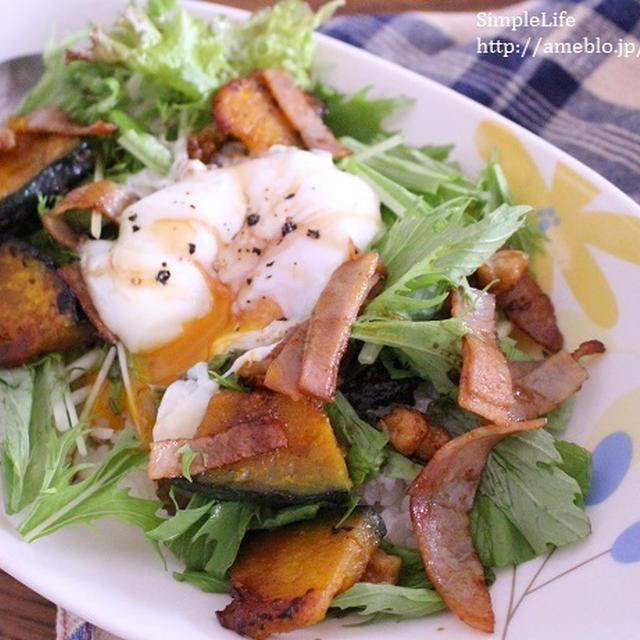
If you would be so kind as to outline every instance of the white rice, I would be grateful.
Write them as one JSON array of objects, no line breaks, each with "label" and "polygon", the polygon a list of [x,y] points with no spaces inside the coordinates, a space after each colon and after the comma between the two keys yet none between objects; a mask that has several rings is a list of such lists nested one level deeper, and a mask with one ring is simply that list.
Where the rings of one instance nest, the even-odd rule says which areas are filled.
[{"label": "white rice", "polygon": [[380,475],[364,484],[360,489],[360,494],[363,502],[371,506],[377,511],[384,521],[387,529],[386,539],[393,544],[415,548],[417,545],[411,525],[409,513],[409,497],[406,492],[408,485],[406,481],[387,477]]}]

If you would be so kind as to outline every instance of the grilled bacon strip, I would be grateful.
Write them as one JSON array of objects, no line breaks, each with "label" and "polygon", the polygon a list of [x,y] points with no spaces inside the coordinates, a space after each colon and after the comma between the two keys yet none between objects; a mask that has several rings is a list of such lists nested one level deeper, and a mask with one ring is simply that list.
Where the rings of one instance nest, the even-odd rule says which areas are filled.
[{"label": "grilled bacon strip", "polygon": [[268,366],[264,379],[263,386],[272,390],[286,395],[294,400],[299,400],[302,396],[298,387],[302,366],[302,361],[309,322],[305,321],[293,329],[291,333],[285,337],[279,352]]},{"label": "grilled bacon strip", "polygon": [[79,263],[72,263],[56,269],[58,274],[71,290],[78,301],[89,321],[101,338],[114,346],[118,340],[117,336],[106,327],[93,303],[88,289],[80,268]]},{"label": "grilled bacon strip", "polygon": [[483,568],[474,550],[469,529],[468,516],[483,469],[492,447],[508,435],[545,426],[546,419],[524,422],[515,422],[505,425],[493,424],[476,428],[453,439],[438,449],[419,475],[409,487],[411,520],[427,575],[437,591],[450,609],[464,622],[474,628],[489,633],[494,630],[494,616],[489,593],[485,584]]},{"label": "grilled bacon strip", "polygon": [[507,291],[497,295],[497,304],[512,322],[539,344],[553,353],[557,352],[563,347],[564,338],[558,327],[553,306],[549,297],[543,292],[538,284],[527,271],[520,279],[514,287]]},{"label": "grilled bacon strip", "polygon": [[120,184],[107,180],[103,180],[84,185],[72,190],[49,212],[42,218],[43,225],[52,237],[61,244],[71,249],[76,249],[83,236],[71,228],[62,215],[67,211],[74,209],[86,209],[97,212],[118,223],[120,215],[125,208],[137,200],[137,196]]},{"label": "grilled bacon strip", "polygon": [[183,476],[181,449],[186,445],[197,455],[190,464],[189,472],[194,475],[209,469],[216,468],[286,446],[288,440],[280,423],[274,420],[261,419],[252,422],[238,424],[222,432],[190,439],[176,439],[151,442],[148,469],[148,477],[153,480]]},{"label": "grilled bacon strip", "polygon": [[347,346],[351,325],[355,320],[360,308],[370,291],[380,278],[381,265],[378,253],[372,252],[344,263],[335,270],[316,302],[310,319],[305,341],[298,387],[303,394],[327,401],[332,401],[335,393],[339,364]]},{"label": "grilled bacon strip", "polygon": [[463,319],[472,332],[464,336],[462,349],[463,361],[459,384],[458,404],[496,424],[507,424],[513,420],[509,412],[515,401],[513,391],[510,371],[505,357],[499,347],[495,327],[495,299],[493,294],[477,292],[478,296],[473,309],[465,313],[466,305],[460,293],[455,291],[452,297],[452,315]]},{"label": "grilled bacon strip", "polygon": [[306,93],[296,86],[289,71],[282,69],[266,69],[261,72],[261,76],[269,90],[275,99],[280,109],[294,128],[298,131],[306,149],[320,149],[330,152],[335,159],[351,154],[351,150],[337,140],[331,131],[324,123],[321,117],[311,104]]},{"label": "grilled bacon strip", "polygon": [[50,106],[42,106],[22,116],[14,116],[9,119],[9,127],[15,131],[20,132],[54,134],[69,136],[104,136],[112,134],[118,130],[116,125],[99,120],[89,125],[83,125],[73,120],[66,112],[59,108]]}]

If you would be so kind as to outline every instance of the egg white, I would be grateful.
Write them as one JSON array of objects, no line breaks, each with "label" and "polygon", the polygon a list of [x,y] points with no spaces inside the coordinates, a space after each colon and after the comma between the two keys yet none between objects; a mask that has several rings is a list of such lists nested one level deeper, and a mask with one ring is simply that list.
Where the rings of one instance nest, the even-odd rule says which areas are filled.
[{"label": "egg white", "polygon": [[[216,311],[211,281],[221,282],[230,293],[232,314],[248,313],[263,299],[277,303],[286,324],[295,323],[307,318],[332,272],[349,256],[352,244],[362,251],[381,229],[380,204],[375,192],[361,179],[336,169],[329,154],[276,146],[266,154],[230,167],[203,169],[132,204],[121,216],[119,236],[115,241],[87,240],[80,248],[80,265],[92,299],[104,323],[133,354],[153,349],[179,337],[186,323]],[[224,348],[230,348],[237,336],[228,336]]]}]

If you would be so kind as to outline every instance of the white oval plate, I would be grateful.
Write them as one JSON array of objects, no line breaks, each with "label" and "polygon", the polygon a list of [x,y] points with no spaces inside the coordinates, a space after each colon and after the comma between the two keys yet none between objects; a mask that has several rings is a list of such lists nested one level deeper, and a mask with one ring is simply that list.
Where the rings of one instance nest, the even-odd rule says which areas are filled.
[{"label": "white oval plate", "polygon": [[[640,207],[600,176],[556,148],[465,97],[424,78],[350,46],[321,36],[318,40],[317,65],[325,81],[348,93],[370,84],[376,96],[410,96],[416,102],[388,124],[402,129],[410,143],[455,143],[454,157],[467,171],[477,171],[491,152],[498,153],[517,201],[532,204],[551,239],[548,255],[535,266],[555,303],[569,350],[584,339],[598,338],[606,342],[607,354],[589,363],[590,377],[581,393],[566,437],[594,450],[594,477],[589,509],[595,532],[587,540],[512,569],[501,570],[491,592],[497,619],[495,636],[512,640],[614,637],[618,640],[638,637],[638,595],[640,591],[640,464],[640,342],[637,325],[640,314]],[[22,542],[5,516],[0,514],[0,566],[39,593],[109,631],[130,640],[160,640],[166,638],[205,640],[239,637],[219,626],[213,613],[227,604],[228,597],[202,593],[193,587],[175,582],[138,531],[105,519],[93,527],[73,526],[29,545]],[[0,23],[6,36],[0,40],[0,60],[42,50],[53,34],[58,38],[85,27],[87,21],[110,22],[121,1],[27,0],[20,12],[12,2],[0,6]],[[440,639],[483,638],[447,613],[424,619],[359,627],[343,626],[359,619],[333,620],[288,635],[296,640],[330,640],[427,637],[436,630]],[[203,17],[219,11],[240,18],[245,13],[194,1],[187,8]]]}]

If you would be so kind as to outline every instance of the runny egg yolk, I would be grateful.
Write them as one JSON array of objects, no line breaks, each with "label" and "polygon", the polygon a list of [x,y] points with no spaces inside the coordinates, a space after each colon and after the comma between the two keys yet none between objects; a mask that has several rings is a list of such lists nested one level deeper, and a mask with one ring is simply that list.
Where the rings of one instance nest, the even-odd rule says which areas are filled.
[{"label": "runny egg yolk", "polygon": [[382,228],[379,198],[362,179],[336,169],[330,155],[277,146],[265,154],[230,167],[208,168],[196,161],[190,166],[190,175],[133,203],[121,216],[117,240],[87,240],[80,248],[80,264],[91,298],[104,324],[117,336],[133,356],[140,378],[156,386],[169,384],[197,362],[210,360],[216,354],[275,342],[291,326],[308,318],[318,297],[334,270],[350,256],[354,246],[362,251]]},{"label": "runny egg yolk", "polygon": [[211,292],[213,300],[211,311],[204,315],[184,323],[178,337],[158,347],[138,353],[135,357],[136,367],[143,378],[152,384],[167,385],[196,363],[209,360],[215,354],[224,351],[225,339],[234,335],[262,329],[282,315],[279,306],[269,299],[259,300],[252,309],[233,314],[231,310],[233,297],[228,288],[218,281],[211,279]]}]

